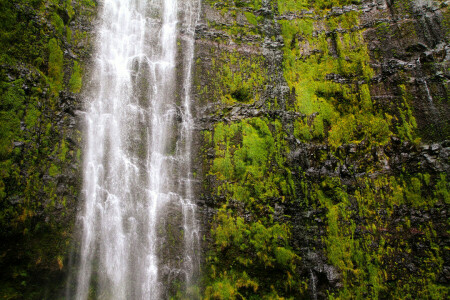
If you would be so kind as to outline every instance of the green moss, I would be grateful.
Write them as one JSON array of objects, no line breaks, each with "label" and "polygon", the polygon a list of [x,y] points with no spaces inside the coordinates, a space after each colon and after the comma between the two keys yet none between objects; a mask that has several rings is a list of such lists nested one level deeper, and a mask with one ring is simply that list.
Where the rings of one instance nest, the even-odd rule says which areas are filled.
[{"label": "green moss", "polygon": [[447,178],[446,174],[440,174],[439,180],[438,181],[436,185],[435,197],[442,198],[447,205],[450,204],[450,184]]},{"label": "green moss", "polygon": [[52,177],[54,177],[58,175],[59,173],[60,175],[60,168],[59,170],[58,166],[54,165],[51,165],[49,169],[49,175]]},{"label": "green moss", "polygon": [[[331,7],[355,4],[360,1],[300,1],[278,0],[278,7],[281,13],[297,12],[293,20],[280,19],[284,41],[284,76],[291,90],[292,101],[287,104],[288,109],[307,115],[291,122],[284,120],[283,127],[276,119],[250,118],[236,122],[215,124],[213,130],[204,132],[206,148],[214,146],[214,157],[206,162],[209,185],[216,205],[221,208],[212,223],[211,244],[204,284],[206,299],[258,299],[307,298],[306,290],[308,282],[305,275],[298,275],[301,254],[289,246],[291,224],[287,215],[281,222],[275,213],[277,204],[288,201],[295,206],[296,213],[304,207],[325,212],[317,218],[325,218],[325,235],[318,234],[329,262],[336,267],[341,275],[339,288],[329,291],[329,299],[413,299],[432,299],[447,298],[448,288],[438,283],[436,278],[443,268],[446,251],[439,242],[445,234],[446,220],[423,221],[425,215],[433,215],[449,202],[448,185],[445,174],[407,174],[405,170],[387,174],[380,170],[385,158],[389,160],[387,153],[372,162],[370,152],[389,146],[390,137],[395,136],[418,143],[416,124],[411,106],[411,97],[403,85],[398,86],[398,98],[388,105],[377,103],[371,96],[373,71],[362,27],[359,23],[359,12],[347,12],[338,16],[331,14]],[[335,168],[349,161],[357,165],[349,167],[350,176],[341,175],[346,179],[307,176],[301,168],[289,170],[286,160],[289,151],[285,134],[287,130],[298,140],[319,147],[310,159],[319,165],[333,158],[340,160]],[[246,93],[245,88],[241,92],[235,81],[242,70],[239,65],[246,57],[240,53],[233,53],[237,59],[214,53],[212,77],[219,77],[222,83],[201,88],[206,93],[217,93],[209,99],[221,99],[225,104],[252,103],[257,97],[252,95],[250,100],[240,101]],[[245,1],[207,1],[221,9],[224,16],[237,16]],[[323,229],[315,218],[310,225],[308,220],[296,221],[295,225],[317,233]],[[276,226],[282,226],[284,234],[275,244],[269,237]],[[375,29],[377,36],[387,36],[387,31],[397,30],[380,23]],[[227,32],[235,37],[243,33],[234,24]],[[343,144],[356,144],[355,152],[347,153]],[[268,282],[266,278],[276,276],[285,281]],[[209,24],[216,29],[224,30],[220,24]],[[301,10],[312,8],[309,12],[301,16]],[[212,156],[209,150],[204,157],[207,161]],[[223,109],[220,113],[226,117],[229,110]],[[400,26],[407,29],[409,20]],[[290,177],[295,176],[295,187]]]},{"label": "green moss", "polygon": [[38,107],[37,108],[35,103],[31,103],[33,104],[29,104],[26,111],[26,115],[24,119],[24,121],[27,127],[30,128],[35,128],[39,125],[39,121],[41,116],[41,112],[39,108]]},{"label": "green moss", "polygon": [[236,52],[222,52],[220,56],[212,61],[211,76],[215,79],[212,83],[214,98],[219,99],[225,103],[230,104],[238,102],[245,103],[251,103],[258,100],[264,89],[264,85],[267,79],[267,75],[263,68],[264,60],[262,57],[245,57]]},{"label": "green moss", "polygon": [[354,131],[355,131],[357,124],[354,114],[350,114],[340,119],[331,127],[329,134],[329,138],[328,140],[331,145],[335,148],[339,147],[342,144],[348,143],[352,141]]},{"label": "green moss", "polygon": [[[72,222],[67,217],[67,210],[72,209],[77,192],[77,181],[64,185],[64,197],[56,186],[55,180],[46,176],[58,177],[68,165],[76,166],[73,145],[69,145],[61,138],[66,134],[73,134],[65,131],[64,117],[58,95],[61,90],[65,89],[64,73],[71,74],[67,66],[72,65],[72,61],[65,62],[62,48],[69,49],[82,60],[86,56],[87,48],[73,44],[82,40],[88,42],[88,34],[83,31],[77,31],[72,40],[70,26],[78,26],[81,17],[85,22],[91,18],[94,10],[84,5],[89,3],[89,7],[95,7],[94,1],[83,1],[29,0],[8,1],[0,0],[0,90],[0,221],[2,241],[15,241],[4,243],[0,248],[2,255],[0,262],[1,275],[0,298],[11,299],[40,299],[53,297],[53,292],[61,282],[49,277],[57,274],[62,278],[60,268],[64,267],[63,258],[67,255],[69,234]],[[65,26],[62,9],[66,9],[70,21]],[[81,65],[77,65],[75,72],[81,74]],[[62,121],[57,127],[55,121]]]},{"label": "green moss", "polygon": [[214,240],[214,249],[208,258],[210,262],[210,271],[205,292],[206,299],[221,299],[254,298],[257,294],[260,299],[269,298],[274,294],[294,294],[301,295],[305,293],[306,283],[298,281],[295,277],[296,266],[299,262],[299,258],[288,246],[287,242],[290,235],[289,228],[284,224],[274,224],[270,226],[264,225],[260,221],[247,223],[240,217],[233,217],[232,212],[224,206],[218,212],[212,232]]},{"label": "green moss", "polygon": [[72,31],[69,26],[68,28],[67,26],[66,33],[66,38],[68,43],[71,43],[72,41]]},{"label": "green moss", "polygon": [[229,125],[219,123],[215,126],[214,137],[216,156],[213,162],[211,175],[215,175],[220,180],[224,181],[221,190],[225,191],[236,200],[258,207],[268,199],[275,197],[283,198],[293,192],[293,184],[288,171],[284,165],[285,161],[286,146],[284,141],[280,123],[274,121],[271,125],[276,128],[276,136],[269,130],[268,121],[263,119],[256,118]]},{"label": "green moss", "polygon": [[19,136],[20,132],[20,120],[23,115],[25,100],[25,94],[22,88],[23,80],[18,80],[14,82],[3,86],[3,87],[0,99],[0,160],[8,158],[13,149],[13,142],[20,140]]},{"label": "green moss", "polygon": [[307,122],[301,119],[300,120],[296,120],[294,124],[294,136],[301,141],[307,142],[311,140],[313,138],[312,131],[311,127],[309,126]]},{"label": "green moss", "polygon": [[240,8],[244,7],[251,8],[256,10],[261,8],[261,0],[205,0],[205,2],[209,4],[213,7],[222,7],[223,9],[230,8]]},{"label": "green moss", "polygon": [[359,4],[362,2],[359,0],[319,0],[315,1],[309,0],[278,0],[278,7],[281,14],[292,12],[298,12],[312,8],[317,9],[316,14],[324,14],[333,7],[336,7],[353,4]]},{"label": "green moss", "polygon": [[[316,21],[310,18],[302,18],[291,20],[281,20],[282,32],[285,41],[284,54],[284,75],[291,89],[296,94],[296,101],[288,108],[311,116],[307,121],[297,121],[294,126],[294,134],[299,140],[308,141],[314,140],[321,141],[326,141],[335,149],[346,143],[358,143],[364,140],[370,144],[386,144],[390,136],[398,132],[401,136],[409,134],[414,121],[410,111],[402,112],[404,121],[398,122],[389,114],[378,107],[374,107],[370,93],[370,80],[375,73],[370,66],[370,58],[363,39],[363,30],[354,30],[359,24],[359,13],[354,11],[334,17],[330,17],[323,21]],[[322,31],[314,32],[315,28],[325,26],[333,33],[327,35]],[[328,1],[314,4],[318,7],[328,7],[329,3],[335,3]],[[334,82],[332,78],[336,76],[346,82],[342,83]]]},{"label": "green moss", "polygon": [[[224,196],[226,200],[241,203],[252,217],[247,221],[230,208],[231,204],[224,203],[213,223],[212,236],[214,243],[214,251],[207,257],[210,263],[206,283],[205,298],[224,299],[233,299],[237,297],[252,297],[269,298],[274,295],[305,293],[306,284],[294,273],[300,258],[287,244],[290,235],[288,223],[273,222],[273,201],[285,201],[285,197],[294,193],[293,183],[285,162],[287,147],[282,126],[279,121],[272,121],[262,118],[252,118],[229,124],[219,123],[215,125],[212,137],[215,147],[215,157],[211,163],[210,175],[220,181],[214,193]],[[268,282],[267,272],[278,273],[276,282]]]},{"label": "green moss", "polygon": [[[343,286],[339,291],[330,295],[330,299],[366,298],[375,299],[389,297],[402,298],[406,295],[415,295],[421,298],[441,298],[448,293],[448,288],[436,283],[436,274],[441,270],[443,250],[435,244],[438,239],[433,223],[412,223],[410,219],[404,219],[402,223],[397,223],[398,207],[405,205],[419,209],[429,209],[445,201],[444,193],[439,193],[440,188],[439,177],[436,185],[425,184],[431,181],[429,174],[419,174],[414,176],[403,174],[398,177],[379,177],[375,179],[362,178],[358,180],[357,189],[351,192],[336,178],[325,178],[320,185],[315,185],[312,197],[328,210],[327,217],[327,235],[324,241],[326,245],[328,260],[341,271]],[[416,252],[412,255],[412,248],[418,242],[429,247],[426,253]],[[413,274],[406,270],[411,263],[415,264],[416,270]],[[425,185],[427,189],[433,188],[436,193],[424,192]],[[363,222],[355,223],[355,212]],[[391,282],[402,282],[401,286],[397,284],[392,285]],[[411,258],[410,262],[406,261],[405,257]],[[379,215],[381,211],[385,212],[383,216]],[[449,190],[447,185],[443,190]],[[356,211],[349,208],[356,207]]]},{"label": "green moss", "polygon": [[[75,11],[72,5],[72,0],[66,0],[64,6],[65,4],[65,8],[70,19],[72,19],[74,17],[75,13]],[[91,5],[92,6],[93,2]]]},{"label": "green moss", "polygon": [[69,83],[69,87],[70,91],[74,93],[78,93],[81,91],[82,85],[82,75],[81,68],[78,62],[74,62],[74,64],[71,77]]},{"label": "green moss", "polygon": [[418,141],[416,133],[417,128],[417,124],[414,116],[413,115],[412,110],[409,104],[410,100],[410,96],[406,90],[406,87],[403,85],[398,85],[401,92],[401,96],[402,102],[398,107],[398,114],[400,118],[396,117],[396,124],[398,124],[396,127],[398,134],[401,138],[405,140]]},{"label": "green moss", "polygon": [[17,116],[9,114],[9,113],[1,111],[0,114],[0,158],[3,159],[7,158],[12,151],[14,138],[18,133],[20,126],[20,121]]},{"label": "green moss", "polygon": [[57,33],[62,36],[64,32],[64,23],[60,16],[59,16],[57,12],[54,12],[52,15],[51,21],[53,26],[54,26]]},{"label": "green moss", "polygon": [[307,0],[303,0],[299,1],[295,0],[279,0],[278,2],[278,6],[280,14],[283,14],[287,12],[294,12],[298,11],[299,12],[304,9],[308,9],[309,7],[309,1]]},{"label": "green moss", "polygon": [[60,91],[63,87],[63,81],[64,77],[63,68],[63,53],[58,44],[57,39],[50,39],[48,47],[49,51],[48,72],[48,76],[51,82],[53,91],[56,92]]},{"label": "green moss", "polygon": [[248,22],[253,25],[256,26],[258,25],[258,23],[257,19],[255,15],[249,12],[244,12],[244,14]]}]

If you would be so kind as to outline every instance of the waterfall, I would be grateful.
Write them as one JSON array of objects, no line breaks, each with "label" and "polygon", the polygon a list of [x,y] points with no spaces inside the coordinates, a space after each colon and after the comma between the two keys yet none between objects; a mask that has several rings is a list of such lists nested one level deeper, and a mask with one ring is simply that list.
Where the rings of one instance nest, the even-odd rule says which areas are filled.
[{"label": "waterfall", "polygon": [[100,9],[100,25],[90,86],[86,93],[85,135],[83,192],[84,204],[79,216],[80,232],[80,247],[73,291],[70,298],[79,299],[165,299],[181,290],[185,293],[189,286],[194,285],[199,271],[199,226],[196,217],[196,207],[192,190],[191,149],[193,122],[190,94],[194,48],[194,30],[199,11],[199,0],[103,0]]}]

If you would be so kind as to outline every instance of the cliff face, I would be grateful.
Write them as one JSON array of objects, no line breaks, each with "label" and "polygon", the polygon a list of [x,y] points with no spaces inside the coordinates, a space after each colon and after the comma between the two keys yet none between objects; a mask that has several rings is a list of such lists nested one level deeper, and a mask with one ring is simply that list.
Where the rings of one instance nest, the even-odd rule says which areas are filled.
[{"label": "cliff face", "polygon": [[204,279],[205,297],[214,299],[247,298],[444,298],[448,293],[449,274],[448,231],[449,115],[448,100],[449,60],[447,3],[437,1],[223,1],[207,0],[203,2],[201,21],[197,28],[195,98],[199,125],[197,165],[204,227],[205,261]]},{"label": "cliff face", "polygon": [[[194,169],[203,231],[203,276],[200,287],[206,299],[274,299],[371,298],[443,299],[447,296],[450,277],[448,224],[450,131],[448,99],[449,61],[449,17],[446,1],[247,0],[203,0],[200,22],[197,27],[194,93],[196,124]],[[81,106],[82,75],[87,72],[96,0],[0,0],[0,241],[0,297],[8,299],[54,299],[64,282],[80,189],[81,136],[77,111]]]},{"label": "cliff face", "polygon": [[0,0],[0,229],[0,299],[34,299],[55,298],[54,291],[63,286],[72,230],[80,187],[80,176],[81,134],[77,125],[76,111],[81,108],[80,91],[82,87],[82,75],[85,69],[84,62],[90,52],[89,42],[95,3],[89,0],[72,1],[40,0]]}]

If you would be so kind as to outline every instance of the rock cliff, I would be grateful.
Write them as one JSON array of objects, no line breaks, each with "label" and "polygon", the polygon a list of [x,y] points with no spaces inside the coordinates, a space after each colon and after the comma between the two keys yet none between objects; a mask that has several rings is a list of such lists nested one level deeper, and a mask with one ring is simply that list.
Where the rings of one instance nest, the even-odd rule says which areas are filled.
[{"label": "rock cliff", "polygon": [[0,0],[0,229],[0,299],[56,299],[56,292],[64,286],[71,240],[71,235],[80,193],[80,173],[81,135],[76,112],[82,108],[80,95],[83,74],[87,68],[85,64],[91,51],[90,36],[93,26],[92,21],[95,14],[95,2],[88,0],[73,1],[41,0]]},{"label": "rock cliff", "polygon": [[449,144],[448,71],[448,3],[436,1],[207,1],[203,2],[201,22],[197,27],[195,95],[198,121],[198,174],[204,225],[205,265],[203,285],[206,299],[263,298],[271,299],[376,298],[444,298],[448,294],[449,268],[448,203]]},{"label": "rock cliff", "polygon": [[[193,103],[196,125],[193,168],[202,228],[203,272],[198,286],[205,299],[444,299],[448,296],[450,275],[449,198],[450,113],[448,102],[450,51],[448,1],[419,0],[204,0],[196,34]],[[80,198],[82,144],[81,121],[83,78],[88,73],[97,0],[0,0],[0,270],[0,297],[7,299],[54,299],[62,296],[69,263],[73,227]]]}]

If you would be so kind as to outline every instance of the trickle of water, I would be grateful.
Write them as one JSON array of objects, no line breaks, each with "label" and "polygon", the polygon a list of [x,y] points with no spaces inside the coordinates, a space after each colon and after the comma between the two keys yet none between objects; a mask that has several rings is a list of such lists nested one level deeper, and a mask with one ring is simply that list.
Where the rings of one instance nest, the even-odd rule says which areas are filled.
[{"label": "trickle of water", "polygon": [[[96,61],[93,72],[91,88],[88,92],[85,122],[84,180],[83,185],[84,206],[80,217],[81,237],[75,288],[71,298],[78,299],[96,298],[101,299],[167,299],[177,288],[174,284],[184,283],[185,287],[195,283],[199,268],[199,228],[191,180],[191,146],[193,123],[190,94],[192,65],[194,50],[194,31],[199,9],[199,0],[105,0],[101,5],[101,24],[98,34]],[[183,60],[182,83],[176,75],[176,65],[179,58]],[[178,53],[177,40],[183,49]],[[180,113],[182,122],[176,121]]]},{"label": "trickle of water", "polygon": [[310,279],[311,289],[312,299],[317,300],[317,278],[313,271],[310,268]]},{"label": "trickle of water", "polygon": [[429,89],[427,81],[425,79],[421,82],[423,82],[427,96],[427,98],[430,104],[433,105],[433,99]]}]

